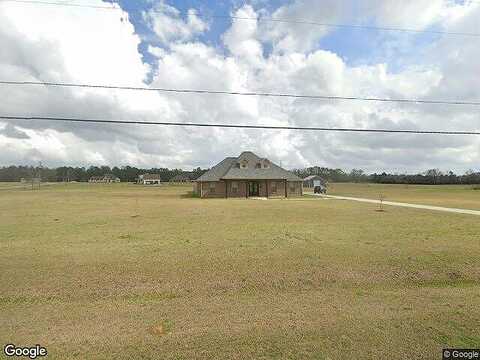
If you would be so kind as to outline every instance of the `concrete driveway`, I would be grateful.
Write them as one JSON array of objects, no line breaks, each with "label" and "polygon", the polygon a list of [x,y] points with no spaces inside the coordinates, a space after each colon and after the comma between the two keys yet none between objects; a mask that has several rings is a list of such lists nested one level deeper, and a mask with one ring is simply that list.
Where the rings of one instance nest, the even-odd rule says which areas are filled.
[{"label": "concrete driveway", "polygon": [[[480,215],[480,210],[473,210],[453,208],[442,207],[426,205],[398,202],[387,201],[383,201],[383,205],[414,208],[427,210],[440,211],[454,213],[466,214],[475,215]],[[326,195],[320,194],[313,194],[313,195],[331,199],[348,200],[376,204],[380,204],[380,200],[353,197],[341,196]]]}]

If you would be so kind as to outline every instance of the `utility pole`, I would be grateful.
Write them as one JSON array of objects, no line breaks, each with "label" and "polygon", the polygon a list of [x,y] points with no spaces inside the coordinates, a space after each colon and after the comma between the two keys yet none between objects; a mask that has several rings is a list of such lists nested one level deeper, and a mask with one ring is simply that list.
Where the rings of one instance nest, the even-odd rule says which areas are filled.
[{"label": "utility pole", "polygon": [[35,170],[33,166],[32,165],[31,172],[31,190],[34,190],[34,186]]},{"label": "utility pole", "polygon": [[38,174],[38,186],[40,190],[42,178],[42,163],[43,162],[39,161]]}]

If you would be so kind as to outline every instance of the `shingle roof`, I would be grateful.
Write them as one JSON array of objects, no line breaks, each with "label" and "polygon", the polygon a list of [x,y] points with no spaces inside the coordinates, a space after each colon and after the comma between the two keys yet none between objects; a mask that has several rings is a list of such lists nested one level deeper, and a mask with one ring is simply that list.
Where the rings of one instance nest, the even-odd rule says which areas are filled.
[{"label": "shingle roof", "polygon": [[[229,157],[225,159],[199,178],[197,181],[217,181],[223,179],[233,180],[250,179],[264,180],[269,179],[278,179],[294,181],[302,181],[299,177],[275,164],[267,159],[261,158],[252,152],[248,151],[242,153],[239,157]],[[244,164],[245,168],[236,167],[238,163]],[[263,167],[265,161],[268,165],[267,169]],[[261,168],[257,168],[257,164],[260,164]]]},{"label": "shingle roof", "polygon": [[198,178],[197,181],[218,181],[223,177],[236,161],[237,158],[233,157],[228,157],[213,167],[208,171]]}]

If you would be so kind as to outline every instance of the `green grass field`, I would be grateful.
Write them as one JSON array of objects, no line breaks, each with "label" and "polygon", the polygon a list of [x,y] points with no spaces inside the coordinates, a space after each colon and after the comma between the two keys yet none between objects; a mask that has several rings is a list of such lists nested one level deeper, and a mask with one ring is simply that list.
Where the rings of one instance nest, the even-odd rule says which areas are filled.
[{"label": "green grass field", "polygon": [[469,185],[439,185],[435,186],[427,185],[400,185],[337,183],[331,183],[328,188],[328,194],[333,195],[338,195],[360,197],[374,199],[379,199],[379,195],[383,195],[387,201],[396,201],[438,206],[480,210],[480,185],[475,186]]},{"label": "green grass field", "polygon": [[[377,212],[371,204],[313,198],[262,201],[254,200],[197,199],[188,196],[189,186],[144,187],[124,184],[108,185],[68,184],[43,188],[39,191],[15,190],[0,191],[0,344],[45,345],[52,359],[440,359],[442,347],[479,348],[480,339],[480,221],[476,216],[391,207],[385,212]],[[444,196],[447,204],[457,198],[442,186],[432,198]]]}]

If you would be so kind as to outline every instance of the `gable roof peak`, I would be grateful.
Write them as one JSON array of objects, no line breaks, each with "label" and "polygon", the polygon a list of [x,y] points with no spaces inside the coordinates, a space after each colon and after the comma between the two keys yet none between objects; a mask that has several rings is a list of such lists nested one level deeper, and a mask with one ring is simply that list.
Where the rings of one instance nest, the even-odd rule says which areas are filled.
[{"label": "gable roof peak", "polygon": [[[243,179],[283,179],[293,181],[300,181],[303,180],[291,172],[286,170],[264,157],[260,157],[251,151],[244,151],[237,157],[227,157],[204,174],[196,181],[218,181],[222,179],[240,180]],[[268,163],[268,166],[263,166],[257,167],[257,163]],[[245,162],[247,162],[241,167],[236,164]]]},{"label": "gable roof peak", "polygon": [[260,157],[251,151],[243,151],[238,157],[237,159],[247,158],[254,159],[260,159]]}]

